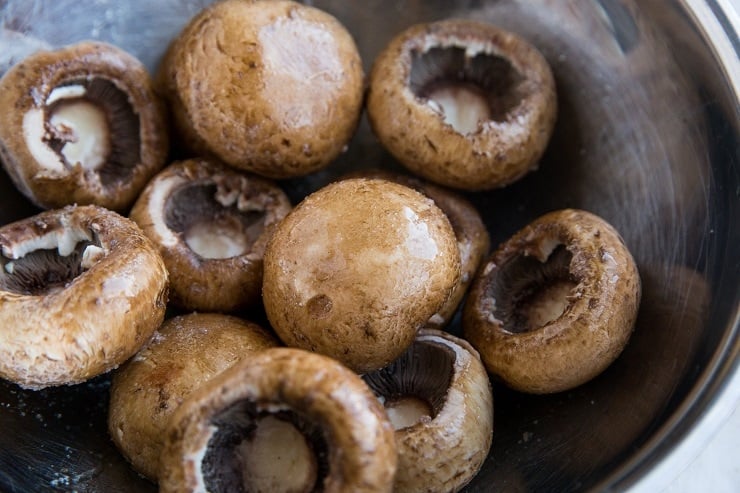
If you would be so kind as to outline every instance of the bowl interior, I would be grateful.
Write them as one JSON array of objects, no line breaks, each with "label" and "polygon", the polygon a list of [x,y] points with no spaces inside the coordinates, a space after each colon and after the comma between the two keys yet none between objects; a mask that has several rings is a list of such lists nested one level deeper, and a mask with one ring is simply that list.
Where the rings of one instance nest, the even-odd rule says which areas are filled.
[{"label": "bowl interior", "polygon": [[[549,396],[525,396],[494,383],[495,420],[492,453],[466,491],[561,491],[633,484],[650,464],[666,453],[714,397],[711,388],[724,378],[738,352],[738,297],[736,281],[740,262],[740,214],[738,208],[738,100],[715,54],[685,4],[606,0],[570,2],[499,0],[368,1],[360,8],[353,2],[318,0],[309,3],[336,15],[354,35],[368,71],[376,54],[393,36],[413,23],[460,16],[489,22],[521,34],[541,50],[553,68],[558,89],[559,117],[551,143],[537,171],[502,190],[466,194],[484,216],[494,246],[536,217],[555,208],[577,207],[599,214],[618,228],[637,261],[644,284],[643,300],[633,338],[620,358],[597,379],[571,391]],[[44,487],[90,491],[155,491],[155,487],[135,474],[113,447],[106,430],[108,376],[82,385],[31,392],[0,381],[0,468],[0,490],[29,491]],[[58,2],[0,1],[0,73],[33,50],[94,38],[113,43],[138,56],[153,72],[168,43],[189,18],[210,2],[202,0]],[[339,175],[360,167],[399,167],[378,144],[364,119],[347,152],[331,167],[310,177],[282,182],[294,202]],[[0,172],[0,225],[32,214],[38,211],[15,190],[4,172]],[[458,332],[457,320],[448,330]]]}]

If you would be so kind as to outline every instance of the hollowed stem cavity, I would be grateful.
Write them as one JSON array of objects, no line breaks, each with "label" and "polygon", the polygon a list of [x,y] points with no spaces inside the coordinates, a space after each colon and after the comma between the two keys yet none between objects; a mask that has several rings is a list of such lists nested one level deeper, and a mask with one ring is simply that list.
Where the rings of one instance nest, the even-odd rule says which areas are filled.
[{"label": "hollowed stem cavity", "polygon": [[217,414],[211,422],[215,430],[209,441],[201,466],[206,489],[214,493],[225,492],[245,493],[262,491],[267,492],[304,493],[321,490],[321,485],[328,472],[328,452],[327,443],[318,427],[304,419],[297,413],[290,411],[267,412],[259,409],[253,402],[244,400]]},{"label": "hollowed stem cavity", "polygon": [[428,341],[417,340],[396,360],[386,367],[364,375],[363,379],[384,404],[395,429],[401,429],[423,421],[434,419],[444,406],[448,390],[453,378],[455,355],[451,348]]},{"label": "hollowed stem cavity", "polygon": [[54,88],[46,99],[43,142],[56,153],[66,168],[78,166],[97,171],[104,184],[115,182],[130,176],[130,172],[140,161],[140,124],[138,116],[131,106],[128,96],[112,82],[101,78],[94,78],[87,80],[74,80]]},{"label": "hollowed stem cavity", "polygon": [[499,271],[489,287],[489,296],[495,300],[494,316],[503,323],[505,330],[512,333],[521,333],[536,330],[560,318],[571,304],[571,297],[578,282],[570,273],[570,264],[572,255],[563,245],[557,246],[544,262],[532,257],[520,255],[499,266]]},{"label": "hollowed stem cavity", "polygon": [[72,229],[63,231],[55,231],[43,236],[27,240],[25,245],[16,245],[14,249],[18,254],[9,256],[4,253],[0,258],[2,265],[0,272],[0,290],[25,295],[33,295],[42,296],[63,289],[76,278],[95,264],[104,254],[99,242],[90,231]]},{"label": "hollowed stem cavity", "polygon": [[490,120],[501,122],[506,120],[509,112],[519,104],[523,96],[521,86],[522,76],[507,59],[491,54],[479,53],[471,57],[464,47],[452,46],[448,47],[435,47],[423,52],[413,51],[412,56],[410,78],[410,88],[414,95],[423,100],[443,116],[444,120],[458,132],[464,134],[476,132],[480,124]]},{"label": "hollowed stem cavity", "polygon": [[217,185],[208,183],[194,183],[177,189],[168,199],[165,205],[166,210],[165,219],[167,227],[181,235],[191,250],[203,258],[212,259],[228,258],[248,253],[255,242],[264,232],[265,211],[241,210],[237,204],[225,205],[217,199]]}]

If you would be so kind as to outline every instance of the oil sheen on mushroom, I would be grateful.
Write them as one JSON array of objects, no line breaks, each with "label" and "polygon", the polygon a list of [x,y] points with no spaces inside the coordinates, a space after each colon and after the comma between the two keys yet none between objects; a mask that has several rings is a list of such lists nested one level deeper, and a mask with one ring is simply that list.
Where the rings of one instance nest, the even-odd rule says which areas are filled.
[{"label": "oil sheen on mushroom", "polygon": [[491,388],[486,371],[476,351],[465,341],[440,330],[423,329],[403,355],[385,368],[362,375],[365,381],[383,403],[394,426],[399,453],[399,467],[395,479],[394,492],[459,491],[476,475],[488,454],[492,441],[493,417],[493,401]]},{"label": "oil sheen on mushroom", "polygon": [[617,231],[603,219],[586,211],[567,209],[549,213],[532,222],[499,247],[484,265],[473,284],[463,311],[463,328],[465,337],[479,351],[488,370],[514,389],[534,393],[550,393],[570,389],[594,378],[615,360],[628,342],[633,329],[641,296],[641,282],[634,260]]},{"label": "oil sheen on mushroom", "polygon": [[151,176],[163,166],[169,149],[163,106],[154,92],[146,69],[138,60],[114,46],[93,42],[83,42],[53,51],[37,52],[10,69],[0,81],[0,153],[6,169],[16,185],[33,203],[45,208],[60,207],[69,204],[97,204],[120,212],[128,208]]},{"label": "oil sheen on mushroom", "polygon": [[380,142],[397,160],[415,174],[442,185],[468,190],[483,190],[506,186],[537,167],[554,127],[557,110],[554,79],[547,62],[537,49],[521,37],[492,25],[469,20],[455,19],[412,26],[396,36],[379,54],[370,73],[367,106],[369,121]]}]

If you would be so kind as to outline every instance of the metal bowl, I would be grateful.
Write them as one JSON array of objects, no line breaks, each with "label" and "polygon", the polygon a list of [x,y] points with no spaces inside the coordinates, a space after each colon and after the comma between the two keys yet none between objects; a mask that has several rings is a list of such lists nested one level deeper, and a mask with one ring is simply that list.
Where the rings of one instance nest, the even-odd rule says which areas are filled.
[{"label": "metal bowl", "polygon": [[[644,296],[634,335],[621,357],[600,377],[572,391],[546,396],[521,395],[494,383],[495,425],[492,453],[466,491],[621,490],[635,485],[673,450],[728,393],[727,384],[738,369],[740,318],[740,197],[739,114],[740,70],[736,15],[724,1],[639,2],[635,0],[410,0],[353,2],[320,0],[309,2],[337,16],[354,34],[367,68],[391,37],[413,23],[455,16],[488,21],[523,35],[542,50],[555,72],[561,110],[554,135],[538,170],[506,189],[467,195],[483,214],[495,245],[541,213],[557,208],[578,207],[600,214],[618,228],[636,258],[644,283]],[[75,490],[80,491],[155,491],[155,486],[135,474],[113,446],[106,432],[108,376],[81,385],[33,392],[0,382],[0,487],[5,491]],[[93,38],[111,42],[133,53],[153,71],[169,41],[208,0],[54,1],[0,0],[0,73],[33,50]],[[396,164],[375,140],[364,120],[348,151],[328,169],[309,178],[283,182],[294,201],[349,169]],[[6,175],[0,173],[0,224],[33,214],[37,210],[15,191]]]}]

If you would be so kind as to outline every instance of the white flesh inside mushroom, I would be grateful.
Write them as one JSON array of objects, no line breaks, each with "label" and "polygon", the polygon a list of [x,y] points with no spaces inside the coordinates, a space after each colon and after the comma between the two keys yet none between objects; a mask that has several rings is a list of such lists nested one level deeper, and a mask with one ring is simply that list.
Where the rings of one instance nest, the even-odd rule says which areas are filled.
[{"label": "white flesh inside mushroom", "polygon": [[243,254],[249,250],[250,242],[244,233],[244,229],[238,219],[230,216],[225,216],[219,219],[198,222],[190,226],[184,235],[184,239],[189,248],[201,257],[209,259],[222,259],[234,257]]},{"label": "white flesh inside mushroom", "polygon": [[530,330],[534,330],[541,327],[557,319],[563,314],[570,303],[568,298],[576,284],[569,281],[559,281],[544,287],[532,296],[529,302],[526,311]]},{"label": "white flesh inside mushroom", "polygon": [[481,91],[471,85],[451,84],[445,84],[434,89],[428,96],[428,105],[443,116],[445,123],[452,126],[454,130],[462,134],[468,134],[476,131],[480,123],[490,120],[491,116],[489,106]]},{"label": "white flesh inside mushroom", "polygon": [[55,130],[56,135],[61,136],[66,142],[61,149],[61,153],[69,164],[73,166],[79,165],[86,169],[97,169],[105,163],[110,150],[108,123],[105,113],[94,104],[83,99],[78,99],[73,101],[61,103],[53,112],[50,117],[49,122]]},{"label": "white flesh inside mushroom", "polygon": [[412,426],[420,422],[430,420],[432,411],[428,403],[421,399],[410,396],[406,396],[401,398],[385,402],[385,406],[388,417],[395,430]]},{"label": "white flesh inside mushroom", "polygon": [[291,422],[267,416],[259,420],[252,436],[240,444],[238,452],[243,460],[243,483],[246,491],[282,493],[298,493],[312,490],[317,477],[317,463],[312,449],[301,432]]}]

